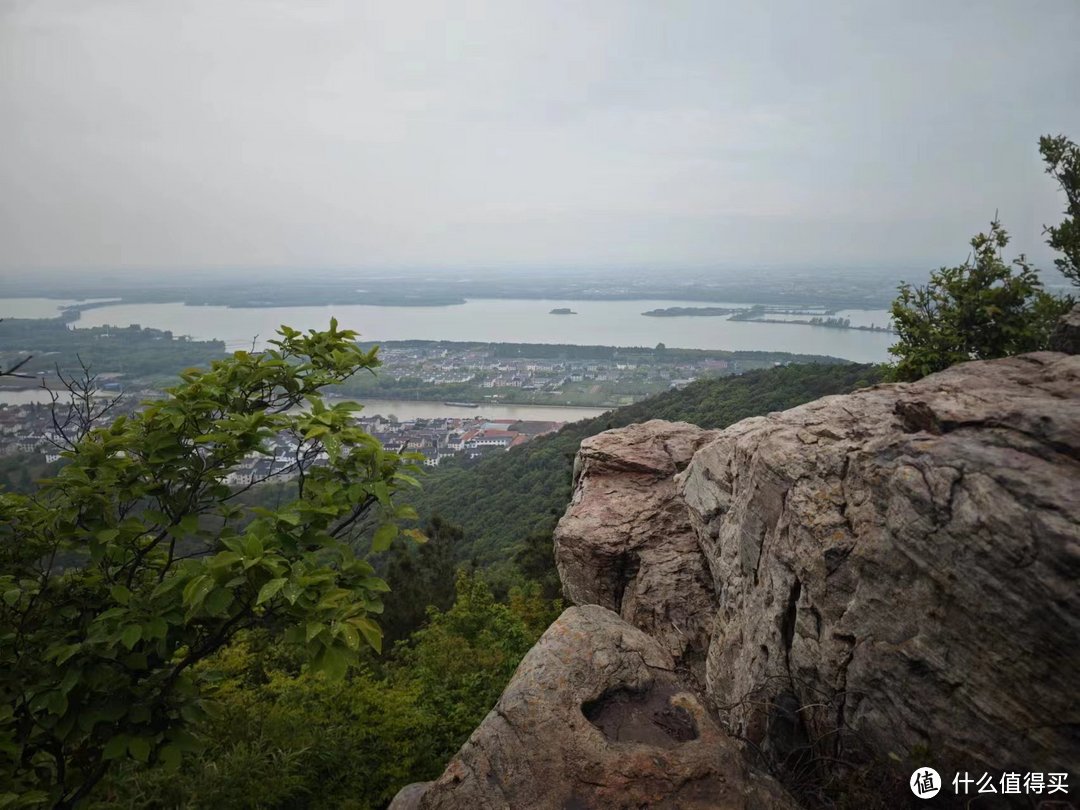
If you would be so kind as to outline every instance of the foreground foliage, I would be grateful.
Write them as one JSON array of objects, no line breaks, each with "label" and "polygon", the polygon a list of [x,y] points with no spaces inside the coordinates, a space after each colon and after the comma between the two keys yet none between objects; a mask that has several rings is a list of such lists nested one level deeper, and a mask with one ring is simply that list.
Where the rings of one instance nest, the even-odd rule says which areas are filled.
[{"label": "foreground foliage", "polygon": [[[67,463],[33,495],[0,494],[0,790],[0,805],[73,806],[85,798],[113,763],[125,760],[174,768],[199,745],[189,729],[205,719],[200,662],[224,648],[239,633],[259,628],[284,636],[302,650],[313,670],[338,678],[359,661],[363,643],[379,649],[382,634],[375,620],[386,586],[369,563],[355,557],[349,541],[356,525],[370,510],[379,513],[373,546],[385,548],[398,532],[395,520],[413,514],[392,501],[399,488],[413,484],[411,458],[389,453],[351,422],[352,403],[326,408],[319,392],[379,363],[375,352],[358,349],[353,331],[331,329],[305,335],[284,326],[272,350],[256,354],[239,352],[205,370],[189,370],[165,398],[102,429],[77,420],[56,426]],[[294,455],[280,461],[276,474],[292,473],[291,497],[275,510],[240,506],[227,479],[247,455],[264,452],[279,435],[294,439]]]},{"label": "foreground foliage", "polygon": [[201,755],[186,762],[180,770],[125,768],[96,793],[99,806],[222,808],[382,808],[402,785],[415,780],[435,778],[498,698],[515,667],[556,614],[557,606],[540,598],[533,588],[515,592],[507,604],[496,602],[480,575],[457,577],[455,602],[448,611],[430,610],[427,625],[381,664],[372,659],[343,679],[333,680],[308,668],[286,650],[254,633],[206,662],[201,668],[207,682],[210,713],[195,731],[207,744]]}]

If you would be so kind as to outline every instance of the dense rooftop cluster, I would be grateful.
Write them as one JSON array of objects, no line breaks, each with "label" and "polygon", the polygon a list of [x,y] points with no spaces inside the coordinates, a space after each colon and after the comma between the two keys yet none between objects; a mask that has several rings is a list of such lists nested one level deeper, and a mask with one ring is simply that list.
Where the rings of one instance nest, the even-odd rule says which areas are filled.
[{"label": "dense rooftop cluster", "polygon": [[[493,452],[501,452],[520,445],[537,436],[557,431],[566,423],[553,421],[527,421],[511,419],[488,419],[476,415],[430,419],[399,420],[392,415],[359,416],[357,422],[390,450],[397,452],[417,452],[423,455],[426,466],[434,466],[451,457],[475,459]],[[58,461],[60,450],[50,406],[42,404],[0,406],[0,455],[25,455],[41,457],[48,463]],[[252,454],[227,478],[227,483],[244,485],[268,478],[292,475],[299,444],[294,438],[281,436],[268,448],[270,455]],[[123,411],[118,409],[104,416],[100,424],[109,422]]]}]

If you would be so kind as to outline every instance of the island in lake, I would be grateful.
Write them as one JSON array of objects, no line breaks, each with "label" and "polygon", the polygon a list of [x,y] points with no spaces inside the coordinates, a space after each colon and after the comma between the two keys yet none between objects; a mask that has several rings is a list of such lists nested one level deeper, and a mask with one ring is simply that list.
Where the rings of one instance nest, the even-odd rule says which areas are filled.
[{"label": "island in lake", "polygon": [[743,308],[705,307],[669,307],[642,312],[643,316],[658,317],[710,316],[725,316],[748,311]]},{"label": "island in lake", "polygon": [[579,314],[569,308],[555,308],[550,310],[549,314],[556,315],[574,315]]}]

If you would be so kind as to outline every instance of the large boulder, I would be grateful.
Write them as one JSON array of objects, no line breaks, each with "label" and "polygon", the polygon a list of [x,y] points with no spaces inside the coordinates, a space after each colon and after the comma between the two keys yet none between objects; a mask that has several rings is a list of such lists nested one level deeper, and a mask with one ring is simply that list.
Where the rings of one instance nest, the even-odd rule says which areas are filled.
[{"label": "large boulder", "polygon": [[800,750],[819,761],[838,761],[857,749],[887,762],[919,755],[940,771],[1075,771],[1080,758],[1080,703],[1077,699],[1080,639],[1080,357],[1046,352],[956,366],[912,384],[884,385],[737,423],[697,453],[679,480],[719,597],[707,663],[707,691],[733,731],[781,760]]},{"label": "large boulder", "polygon": [[674,657],[703,665],[715,606],[711,578],[673,476],[685,468],[696,451],[718,434],[689,424],[652,421],[598,434],[583,441],[575,462],[573,499],[554,533],[555,559],[567,598],[574,604],[595,604],[611,609],[658,641]]},{"label": "large boulder", "polygon": [[394,810],[435,810],[439,808],[559,810],[607,810],[644,807],[689,810],[794,810],[795,805],[775,781],[747,766],[735,744],[720,729],[696,697],[684,691],[675,674],[674,660],[658,643],[605,608],[588,606],[565,610],[524,659],[499,701],[436,782],[407,786],[391,806]]}]

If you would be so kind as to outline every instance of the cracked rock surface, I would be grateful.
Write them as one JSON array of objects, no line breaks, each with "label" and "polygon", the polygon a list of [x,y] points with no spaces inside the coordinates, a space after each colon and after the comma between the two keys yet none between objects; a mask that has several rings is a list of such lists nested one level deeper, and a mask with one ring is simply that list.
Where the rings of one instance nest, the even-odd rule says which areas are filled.
[{"label": "cracked rock surface", "polygon": [[589,606],[567,609],[525,657],[501,698],[437,781],[408,786],[395,798],[390,810],[433,810],[437,808],[571,810],[628,808],[745,809],[793,810],[796,806],[774,780],[749,768],[734,743],[724,734],[693,695],[684,692],[675,675],[673,658],[655,641],[605,608]]},{"label": "cracked rock surface", "polygon": [[945,769],[1074,771],[1080,759],[1080,704],[1076,694],[1080,667],[1080,357],[1048,352],[960,365],[911,384],[881,386],[737,423],[696,454],[680,481],[719,598],[707,661],[707,690],[731,727],[763,748],[832,740],[837,749],[858,744],[881,758],[924,750]]},{"label": "cracked rock surface", "polygon": [[670,654],[702,672],[715,605],[709,571],[674,478],[690,461],[695,452],[718,434],[686,423],[673,423],[655,420],[593,435],[582,442],[575,462],[573,498],[554,533],[555,559],[567,598],[574,604],[595,604],[611,609],[658,641]]}]

